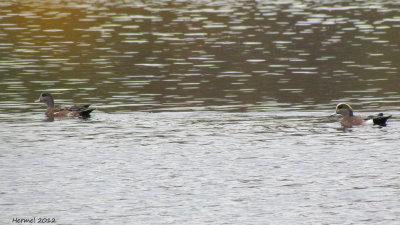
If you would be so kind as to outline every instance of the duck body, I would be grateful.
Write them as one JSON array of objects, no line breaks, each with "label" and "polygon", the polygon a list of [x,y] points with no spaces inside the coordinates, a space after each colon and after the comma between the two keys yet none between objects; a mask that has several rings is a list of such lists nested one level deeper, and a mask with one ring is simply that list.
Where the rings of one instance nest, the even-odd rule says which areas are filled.
[{"label": "duck body", "polygon": [[56,108],[54,104],[54,100],[53,96],[49,93],[46,92],[41,94],[39,99],[35,102],[42,102],[46,104],[47,105],[47,109],[45,113],[46,116],[51,117],[89,117],[91,112],[96,109],[94,108],[89,108],[90,105],[75,105],[67,107],[61,108]]},{"label": "duck body", "polygon": [[345,127],[349,127],[358,125],[362,125],[367,123],[368,122],[360,117],[356,116],[350,116],[348,117],[343,117],[341,121],[341,124]]},{"label": "duck body", "polygon": [[391,118],[391,115],[385,116],[382,112],[377,115],[371,116],[366,117],[368,118],[363,118],[358,116],[354,116],[352,107],[348,104],[344,103],[339,103],[336,108],[336,114],[339,114],[343,116],[343,118],[341,121],[342,126],[346,127],[350,127],[359,125],[370,124],[382,126],[385,126],[388,119]]},{"label": "duck body", "polygon": [[48,108],[45,113],[46,116],[51,117],[89,117],[91,112],[95,109],[93,108],[89,108],[89,105],[81,105],[83,106],[77,105],[75,105],[73,106],[61,108]]}]

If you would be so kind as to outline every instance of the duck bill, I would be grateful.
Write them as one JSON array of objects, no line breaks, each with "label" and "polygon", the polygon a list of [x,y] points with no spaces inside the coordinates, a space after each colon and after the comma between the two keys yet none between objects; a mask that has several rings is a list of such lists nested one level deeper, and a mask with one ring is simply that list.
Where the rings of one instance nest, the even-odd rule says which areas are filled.
[{"label": "duck bill", "polygon": [[40,102],[40,98],[34,101],[35,102]]}]

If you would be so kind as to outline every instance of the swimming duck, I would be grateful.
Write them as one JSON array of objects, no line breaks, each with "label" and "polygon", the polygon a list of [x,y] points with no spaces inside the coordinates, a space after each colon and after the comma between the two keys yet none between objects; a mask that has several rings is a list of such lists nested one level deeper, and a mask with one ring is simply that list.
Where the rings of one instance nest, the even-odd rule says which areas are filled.
[{"label": "swimming duck", "polygon": [[355,125],[372,124],[376,125],[385,126],[388,119],[391,118],[391,115],[387,116],[383,115],[383,113],[380,113],[376,115],[372,116],[368,116],[367,118],[363,118],[356,116],[353,115],[353,111],[352,107],[348,104],[344,103],[339,103],[336,107],[336,114],[339,114],[343,116],[341,123],[344,127],[350,127]]},{"label": "swimming duck", "polygon": [[89,108],[89,105],[75,105],[68,107],[60,108],[56,108],[54,105],[54,100],[53,96],[49,93],[47,92],[43,92],[45,93],[41,93],[40,98],[34,102],[42,102],[46,104],[47,105],[47,109],[45,113],[46,116],[51,117],[89,117],[91,112],[96,109],[92,108]]}]

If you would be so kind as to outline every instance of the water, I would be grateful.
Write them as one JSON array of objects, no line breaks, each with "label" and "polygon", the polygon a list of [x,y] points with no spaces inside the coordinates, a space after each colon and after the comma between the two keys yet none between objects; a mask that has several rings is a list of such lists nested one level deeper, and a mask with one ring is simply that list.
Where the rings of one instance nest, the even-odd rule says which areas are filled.
[{"label": "water", "polygon": [[[280,3],[273,1],[92,1],[88,0],[42,1],[0,2],[0,124],[0,224],[12,224],[13,218],[55,218],[57,224],[397,224],[400,219],[399,180],[399,73],[400,50],[398,42],[400,4],[390,1],[334,1],[287,1]],[[44,90],[54,93],[56,104],[89,103],[97,108],[89,119],[56,119],[50,122],[44,117],[45,106],[34,102]],[[339,102],[351,102],[356,114],[366,115],[383,111],[393,115],[386,127],[365,126],[342,129],[338,118],[330,116]]]}]

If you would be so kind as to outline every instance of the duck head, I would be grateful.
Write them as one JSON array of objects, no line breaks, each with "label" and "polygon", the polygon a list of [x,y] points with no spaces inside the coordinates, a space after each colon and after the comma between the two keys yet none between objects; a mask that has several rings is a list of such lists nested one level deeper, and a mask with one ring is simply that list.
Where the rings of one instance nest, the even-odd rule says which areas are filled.
[{"label": "duck head", "polygon": [[54,101],[53,97],[50,93],[46,92],[43,93],[42,92],[38,100],[34,101],[37,102],[41,102],[45,103],[48,107],[54,107]]},{"label": "duck head", "polygon": [[348,104],[344,103],[339,103],[336,107],[336,114],[339,114],[345,117],[353,116],[353,111],[352,107]]}]

